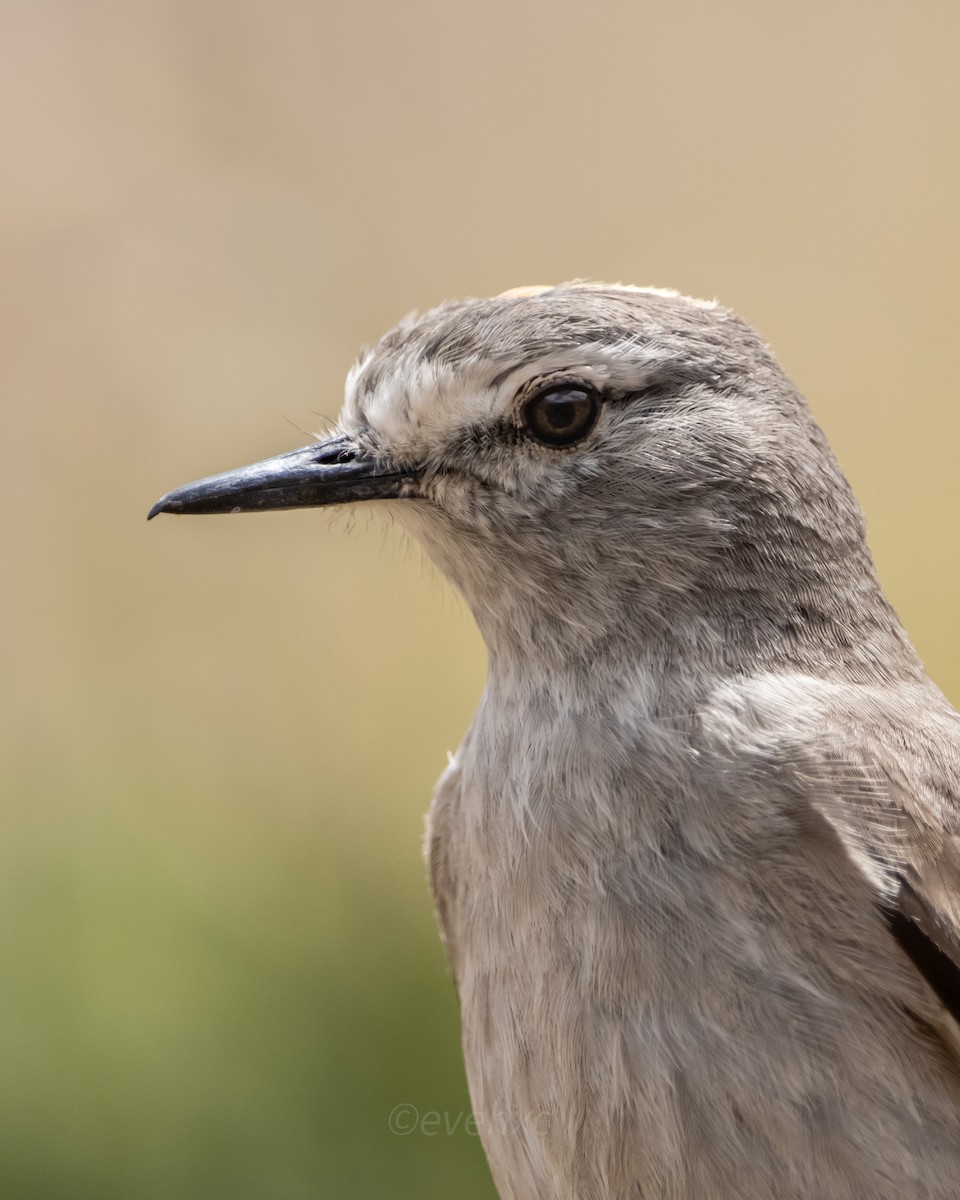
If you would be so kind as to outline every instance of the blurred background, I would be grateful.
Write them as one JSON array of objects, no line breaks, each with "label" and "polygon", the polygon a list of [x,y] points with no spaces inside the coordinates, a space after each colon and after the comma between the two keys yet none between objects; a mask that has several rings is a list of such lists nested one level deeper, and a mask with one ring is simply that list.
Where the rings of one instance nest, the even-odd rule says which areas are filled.
[{"label": "blurred background", "polygon": [[433,782],[464,730],[484,680],[484,651],[466,610],[400,535],[365,520],[307,511],[258,517],[143,521],[159,494],[187,480],[298,446],[339,407],[343,377],[358,350],[411,309],[521,284],[579,277],[671,286],[734,306],[761,329],[811,401],[865,505],[881,576],[937,681],[960,699],[956,342],[960,256],[960,8],[953,0],[629,3],[273,0],[8,0],[0,6],[0,335],[2,606],[0,869],[0,1198],[255,1200],[493,1198],[479,1143],[468,1127],[455,998],[443,964],[420,858],[422,818]]}]

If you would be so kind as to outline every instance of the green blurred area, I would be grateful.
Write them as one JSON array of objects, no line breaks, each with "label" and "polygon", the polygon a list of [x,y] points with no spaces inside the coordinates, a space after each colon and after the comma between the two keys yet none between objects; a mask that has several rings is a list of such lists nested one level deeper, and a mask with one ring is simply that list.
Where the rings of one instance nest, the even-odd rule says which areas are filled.
[{"label": "green blurred area", "polygon": [[335,412],[354,353],[414,306],[578,276],[664,285],[723,300],[757,323],[812,401],[865,505],[883,580],[937,680],[959,695],[956,450],[960,422],[953,374],[960,203],[960,8],[948,3],[675,4],[342,4],[47,0],[0,10],[0,323],[2,618],[0,913],[0,1198],[252,1200],[494,1196],[477,1138],[468,1132],[455,1000],[437,939],[420,856],[423,809],[483,685],[484,653],[469,616],[415,549],[363,516],[298,513],[143,523],[148,505],[172,485],[296,446]]}]

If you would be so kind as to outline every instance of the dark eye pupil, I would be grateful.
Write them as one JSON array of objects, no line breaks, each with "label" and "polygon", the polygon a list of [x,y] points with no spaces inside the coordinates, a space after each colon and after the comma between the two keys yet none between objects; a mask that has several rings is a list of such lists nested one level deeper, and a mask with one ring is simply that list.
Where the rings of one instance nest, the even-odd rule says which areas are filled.
[{"label": "dark eye pupil", "polygon": [[580,411],[584,406],[584,399],[576,400],[566,397],[562,398],[546,397],[543,406],[543,415],[546,422],[554,429],[559,432],[564,432],[576,425]]},{"label": "dark eye pupil", "polygon": [[557,446],[570,445],[586,436],[594,425],[599,409],[599,398],[596,393],[585,387],[566,387],[547,388],[529,400],[523,410],[523,421],[528,433],[543,443]]}]

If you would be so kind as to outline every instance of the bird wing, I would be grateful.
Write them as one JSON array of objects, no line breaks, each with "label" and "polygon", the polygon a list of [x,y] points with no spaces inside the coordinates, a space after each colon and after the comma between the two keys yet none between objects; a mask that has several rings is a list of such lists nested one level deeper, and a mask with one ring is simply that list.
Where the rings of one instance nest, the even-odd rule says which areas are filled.
[{"label": "bird wing", "polygon": [[942,1005],[938,1031],[960,1059],[960,718],[931,684],[896,688],[874,689],[839,689],[816,706],[815,723],[802,740],[806,748],[793,761],[793,770],[809,803],[834,829],[849,856],[870,880],[891,934]]},{"label": "bird wing", "polygon": [[922,881],[914,885],[904,879],[894,905],[885,908],[889,928],[901,947],[936,994],[943,1007],[939,1024],[940,1032],[960,1057],[960,932],[954,922],[931,902]]}]

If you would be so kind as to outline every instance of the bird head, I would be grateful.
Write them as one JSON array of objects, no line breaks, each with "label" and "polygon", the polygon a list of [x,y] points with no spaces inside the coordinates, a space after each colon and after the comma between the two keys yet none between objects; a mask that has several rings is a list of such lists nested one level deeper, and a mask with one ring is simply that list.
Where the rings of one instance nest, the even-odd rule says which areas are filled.
[{"label": "bird head", "polygon": [[335,436],[277,458],[190,484],[163,497],[151,512],[208,513],[375,501],[387,506],[467,598],[489,645],[590,656],[628,634],[634,640],[674,637],[679,624],[706,646],[783,641],[784,628],[839,619],[845,588],[876,593],[859,509],[806,405],[757,334],[733,313],[718,306],[656,289],[575,284],[516,290],[491,299],[452,302],[401,322],[353,366]]}]

